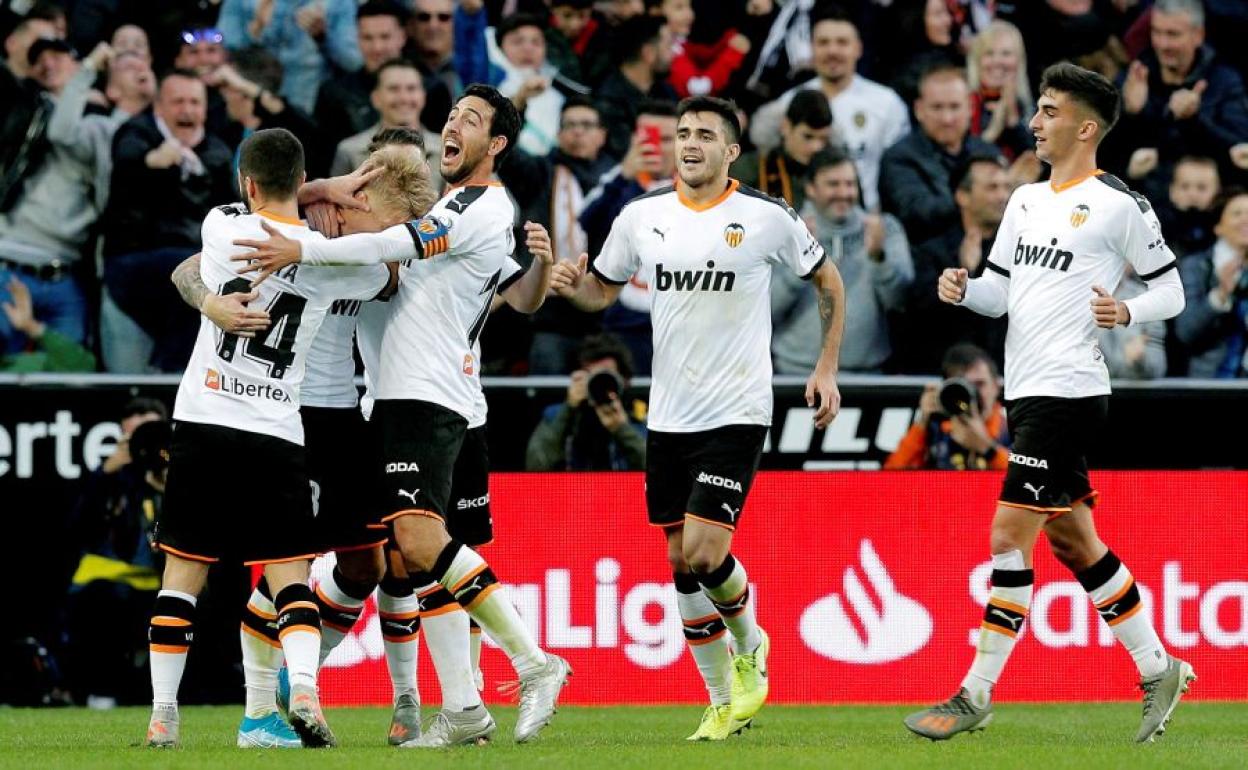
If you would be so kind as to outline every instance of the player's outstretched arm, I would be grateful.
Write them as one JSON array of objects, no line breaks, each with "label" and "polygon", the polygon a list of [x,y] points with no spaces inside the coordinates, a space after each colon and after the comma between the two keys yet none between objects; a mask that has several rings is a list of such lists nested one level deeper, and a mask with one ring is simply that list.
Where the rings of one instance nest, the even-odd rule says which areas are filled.
[{"label": "player's outstretched arm", "polygon": [[384,171],[382,167],[372,167],[365,163],[350,174],[307,182],[300,186],[297,196],[299,205],[306,206],[320,202],[330,203],[341,207],[369,211],[368,205],[354,197],[356,193]]},{"label": "player's outstretched arm", "polygon": [[551,284],[552,273],[555,262],[549,234],[543,226],[527,220],[524,225],[526,233],[526,245],[533,258],[533,262],[523,276],[517,280],[502,293],[503,299],[516,311],[527,314],[535,313],[543,304]]},{"label": "player's outstretched arm", "polygon": [[963,306],[979,314],[994,318],[1000,317],[1007,311],[1008,299],[1009,278],[1000,274],[994,270],[988,270],[979,278],[968,280],[968,272],[964,269],[946,268],[938,280],[937,293],[942,302]]},{"label": "player's outstretched arm", "polygon": [[270,324],[268,311],[248,308],[247,304],[258,298],[258,292],[254,290],[248,293],[237,292],[225,295],[218,295],[212,292],[203,281],[200,272],[201,254],[196,254],[180,263],[172,274],[171,279],[184,301],[200,312],[223,331],[241,337],[253,338],[256,332],[266,330]]},{"label": "player's outstretched arm", "polygon": [[551,286],[559,296],[566,298],[578,309],[588,312],[595,312],[606,308],[618,298],[622,285],[615,285],[606,283],[588,271],[588,254],[582,253],[576,263],[564,259],[552,267]]},{"label": "player's outstretched arm", "polygon": [[817,297],[818,307],[823,329],[823,342],[820,356],[807,382],[805,395],[808,407],[818,406],[814,419],[817,428],[825,428],[834,420],[839,410],[841,398],[836,381],[839,365],[839,352],[843,335],[845,298],[844,285],[838,269],[832,261],[826,259],[812,277]]}]

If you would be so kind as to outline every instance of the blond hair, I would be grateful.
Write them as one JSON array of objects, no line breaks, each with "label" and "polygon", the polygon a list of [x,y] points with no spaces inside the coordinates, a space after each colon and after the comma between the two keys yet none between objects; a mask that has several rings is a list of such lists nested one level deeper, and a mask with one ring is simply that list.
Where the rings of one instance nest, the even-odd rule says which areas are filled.
[{"label": "blond hair", "polygon": [[371,153],[366,162],[368,166],[383,169],[382,173],[365,186],[369,198],[382,208],[406,219],[414,219],[424,216],[436,201],[438,196],[432,182],[430,170],[424,152],[412,145],[387,145]]},{"label": "blond hair", "polygon": [[981,86],[981,78],[980,61],[993,41],[1000,36],[1009,37],[1015,45],[1019,61],[1016,76],[1016,96],[1027,109],[1034,105],[1029,81],[1027,75],[1027,62],[1025,46],[1021,33],[1017,27],[1010,22],[998,19],[993,21],[979,34],[973,39],[967,57],[967,75],[968,83],[972,91],[978,91]]}]

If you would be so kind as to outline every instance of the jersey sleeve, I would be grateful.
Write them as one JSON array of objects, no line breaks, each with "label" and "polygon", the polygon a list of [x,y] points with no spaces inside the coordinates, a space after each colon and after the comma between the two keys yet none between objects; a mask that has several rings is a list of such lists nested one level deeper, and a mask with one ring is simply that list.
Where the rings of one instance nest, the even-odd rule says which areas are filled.
[{"label": "jersey sleeve", "polygon": [[1012,262],[1012,251],[1015,244],[1018,218],[1024,215],[1024,210],[1021,192],[1016,190],[1011,196],[994,240],[988,257],[984,265],[984,273],[991,272],[1006,279],[1010,278],[1010,274]]},{"label": "jersey sleeve", "polygon": [[246,210],[240,203],[212,208],[208,213],[201,226],[201,243],[200,278],[211,291],[219,291],[222,285],[240,276],[235,272],[238,264],[229,261],[230,256],[246,250],[233,244],[233,240],[244,235],[234,224],[237,218],[246,214]]},{"label": "jersey sleeve", "polygon": [[518,280],[523,277],[528,270],[518,263],[512,256],[508,256],[504,261],[500,273],[500,278],[497,291],[500,294],[505,291]]},{"label": "jersey sleeve", "polygon": [[331,239],[316,239],[302,242],[301,261],[306,266],[330,266],[375,265],[386,262],[418,258],[422,255],[408,230],[410,222],[391,227],[378,233],[359,233]]},{"label": "jersey sleeve", "polygon": [[1125,207],[1125,231],[1123,235],[1122,252],[1125,259],[1131,264],[1138,276],[1146,282],[1154,280],[1167,272],[1178,268],[1177,260],[1165,242],[1159,221],[1153,209],[1142,199],[1133,199],[1133,204]]},{"label": "jersey sleeve", "polygon": [[326,286],[335,299],[368,300],[375,299],[389,282],[390,274],[389,268],[381,264],[375,265],[328,268],[316,268],[325,271]]},{"label": "jersey sleeve", "polygon": [[809,280],[822,264],[826,256],[822,245],[792,208],[785,205],[783,216],[777,211],[775,227],[782,232],[782,237],[779,245],[773,256],[774,261],[787,267],[804,280]]},{"label": "jersey sleeve", "polygon": [[605,283],[618,286],[627,283],[640,267],[640,255],[635,246],[634,224],[636,220],[636,204],[625,207],[616,219],[600,252],[590,265],[590,270]]}]

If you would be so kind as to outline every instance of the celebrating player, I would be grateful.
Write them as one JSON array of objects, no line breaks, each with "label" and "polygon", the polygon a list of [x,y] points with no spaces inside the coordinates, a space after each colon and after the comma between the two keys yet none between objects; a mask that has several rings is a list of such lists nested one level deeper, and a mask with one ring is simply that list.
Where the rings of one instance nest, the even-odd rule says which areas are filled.
[{"label": "celebrating player", "polygon": [[[646,498],[650,523],[664,530],[686,637],[712,700],[691,740],[721,740],[743,728],[762,706],[768,693],[768,637],[756,621],[746,571],[729,550],[758,463],[772,414],[770,282],[774,264],[813,281],[824,326],[823,350],[805,391],[819,428],[826,427],[837,414],[840,399],[836,378],[844,310],[843,284],[837,270],[794,211],[785,204],[728,178],[728,167],[740,154],[738,121],[733,103],[710,97],[694,97],[680,103],[676,145],[678,182],[635,198],[621,212],[588,275],[583,273],[588,258],[556,264],[551,286],[583,310],[598,311],[612,303],[635,273],[651,286],[654,354],[647,455]],[[725,631],[732,632],[732,656]]]},{"label": "celebrating player", "polygon": [[[1150,741],[1160,734],[1194,674],[1190,664],[1166,654],[1130,572],[1099,538],[1091,515],[1097,492],[1090,486],[1086,453],[1105,425],[1111,382],[1097,340],[1097,329],[1171,319],[1185,307],[1175,258],[1163,240],[1159,223],[1147,200],[1096,167],[1096,148],[1119,117],[1119,94],[1103,76],[1064,62],[1044,71],[1036,113],[1030,122],[1038,157],[1051,166],[1051,181],[1021,186],[1012,195],[981,279],[969,280],[965,269],[946,269],[937,281],[940,299],[994,318],[1009,312],[1004,380],[1013,450],[991,528],[992,584],[974,660],[957,694],[944,703],[908,716],[904,724],[915,733],[937,740],[986,727],[992,718],[991,696],[1028,613],[1034,581],[1032,562],[1036,538],[1043,529],[1056,558],[1075,574],[1100,615],[1133,658],[1141,676],[1144,716],[1135,740]],[[1148,285],[1146,293],[1118,302],[1106,291],[1117,286],[1128,263]]]}]

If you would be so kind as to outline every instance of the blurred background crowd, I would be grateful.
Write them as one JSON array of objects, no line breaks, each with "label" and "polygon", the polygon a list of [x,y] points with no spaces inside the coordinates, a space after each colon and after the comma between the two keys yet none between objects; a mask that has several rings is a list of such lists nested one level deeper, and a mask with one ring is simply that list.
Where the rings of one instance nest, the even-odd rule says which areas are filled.
[{"label": "blurred background crowd", "polygon": [[[187,360],[198,320],[168,282],[172,268],[199,248],[199,226],[209,207],[238,199],[234,172],[240,141],[259,128],[283,126],[302,138],[311,177],[347,172],[361,161],[376,130],[399,126],[422,130],[436,170],[441,126],[454,99],[472,82],[494,83],[520,107],[526,121],[515,152],[499,171],[521,215],[551,229],[558,259],[596,253],[625,202],[672,179],[676,100],[707,93],[736,99],[747,133],[732,176],[791,203],[821,240],[845,277],[849,300],[842,372],[936,374],[949,347],[966,341],[985,349],[1000,367],[1005,323],[940,305],[933,289],[939,271],[955,265],[980,273],[1012,188],[1045,178],[1028,129],[1040,73],[1052,62],[1071,59],[1121,84],[1124,115],[1099,154],[1102,167],[1149,197],[1180,260],[1188,307],[1177,320],[1107,333],[1101,347],[1117,378],[1248,377],[1248,193],[1248,101],[1244,89],[1248,4],[1234,0],[597,0],[55,0],[2,0],[0,14],[4,56],[0,82],[0,371],[179,372]],[[605,332],[629,350],[633,375],[650,373],[648,286],[636,278],[606,314],[587,315],[552,297],[535,317],[495,319],[484,336],[485,374],[566,374],[578,369],[585,340]],[[819,323],[813,295],[780,271],[773,284],[774,360],[779,374],[806,374],[818,355]],[[1120,298],[1140,289],[1130,276],[1118,290]]]}]

